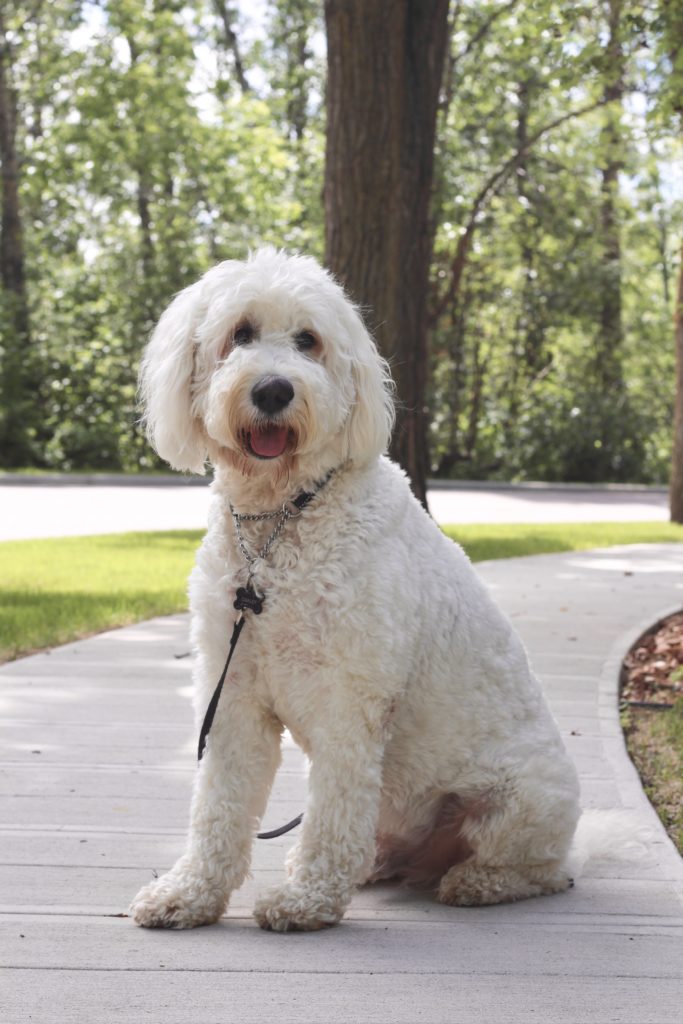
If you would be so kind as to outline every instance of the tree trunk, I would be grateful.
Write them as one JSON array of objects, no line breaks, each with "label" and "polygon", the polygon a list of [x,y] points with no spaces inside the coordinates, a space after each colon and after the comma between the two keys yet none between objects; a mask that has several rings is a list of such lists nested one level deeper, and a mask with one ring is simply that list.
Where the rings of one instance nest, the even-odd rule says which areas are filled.
[{"label": "tree trunk", "polygon": [[25,295],[25,270],[19,196],[19,161],[16,146],[17,106],[16,95],[12,87],[10,79],[9,44],[5,38],[2,15],[0,12],[0,155],[2,170],[2,232],[0,244],[2,286],[18,296]]},{"label": "tree trunk", "polygon": [[609,36],[605,52],[607,81],[604,90],[604,97],[607,104],[607,123],[603,133],[605,149],[605,162],[602,169],[600,226],[601,230],[603,272],[601,286],[600,322],[597,342],[596,363],[599,388],[605,393],[623,390],[622,364],[623,333],[621,288],[622,284],[620,222],[618,206],[619,194],[619,174],[622,168],[620,116],[624,90],[624,61],[621,39],[622,0],[609,0]]},{"label": "tree trunk", "polygon": [[520,215],[521,241],[521,261],[524,275],[520,303],[521,308],[517,328],[526,379],[533,379],[547,361],[545,357],[545,333],[543,317],[536,295],[537,287],[535,283],[537,255],[539,251],[538,222],[537,214],[533,207],[533,192],[530,179],[529,159],[531,152],[528,129],[531,110],[532,92],[529,80],[522,80],[518,86],[517,149],[521,156],[515,172],[517,192],[523,211]]},{"label": "tree trunk", "polygon": [[[148,164],[149,156],[146,150],[145,130],[140,117],[140,111],[135,109],[135,100],[132,101],[131,122],[136,141],[132,163],[136,178],[136,202],[139,224],[141,284],[140,305],[145,314],[144,325],[145,333],[152,328],[157,315],[153,282],[156,258],[152,218],[152,204],[154,191]],[[130,68],[132,72],[140,60],[140,51],[131,29],[125,35],[130,55]],[[163,10],[163,4],[155,4],[153,13],[158,14],[159,8]],[[161,59],[160,49],[157,44],[157,57]],[[172,180],[170,186],[167,181],[167,194],[172,187]]]},{"label": "tree trunk", "polygon": [[683,244],[681,251],[674,323],[675,327],[676,369],[676,389],[674,423],[674,434],[672,468],[670,488],[670,517],[672,522],[683,523]]},{"label": "tree trunk", "polygon": [[325,0],[328,48],[327,139],[324,197],[326,224],[326,263],[358,302],[368,310],[380,350],[390,360],[399,395],[398,419],[390,453],[409,473],[416,496],[425,504],[428,461],[426,398],[427,366],[427,297],[431,249],[429,218],[437,108],[448,37],[448,0]]},{"label": "tree trunk", "polygon": [[2,187],[2,202],[0,228],[0,282],[2,289],[3,346],[5,350],[0,381],[3,413],[0,423],[0,461],[6,466],[16,466],[30,462],[30,447],[27,437],[26,409],[30,336],[24,248],[19,192],[20,164],[17,149],[17,97],[11,82],[10,45],[6,35],[3,17],[0,10],[0,156]]},{"label": "tree trunk", "polygon": [[309,100],[305,69],[306,63],[310,56],[309,43],[309,24],[307,20],[311,13],[304,6],[294,7],[288,19],[284,19],[284,27],[288,28],[286,40],[286,80],[288,84],[287,93],[286,113],[290,135],[298,144],[303,140],[308,120],[308,108]]}]

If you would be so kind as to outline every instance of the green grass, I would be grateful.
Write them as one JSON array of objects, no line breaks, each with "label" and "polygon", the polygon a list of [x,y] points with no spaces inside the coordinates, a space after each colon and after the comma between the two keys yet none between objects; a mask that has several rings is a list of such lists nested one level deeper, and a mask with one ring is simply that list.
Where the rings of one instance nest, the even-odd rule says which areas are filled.
[{"label": "green grass", "polygon": [[670,711],[654,711],[631,707],[621,715],[629,753],[639,773],[645,792],[655,808],[666,830],[679,851],[683,856],[683,699],[679,699]]},{"label": "green grass", "polygon": [[0,660],[7,660],[31,651],[56,645],[110,628],[125,625],[158,615],[174,613],[187,608],[186,583],[202,531],[172,531],[8,542],[0,543]]},{"label": "green grass", "polygon": [[[186,580],[202,535],[201,531],[177,531],[158,533],[134,533],[94,537],[0,542],[0,661],[24,654],[158,615],[174,613],[186,609]],[[504,525],[470,525],[446,527],[446,533],[461,543],[474,561],[543,553],[585,549],[624,543],[683,542],[683,527],[656,523]]]},{"label": "green grass", "polygon": [[473,561],[479,561],[548,553],[556,553],[625,544],[683,542],[683,526],[664,522],[625,522],[621,523],[586,523],[453,525],[444,527],[444,532],[463,546]]}]

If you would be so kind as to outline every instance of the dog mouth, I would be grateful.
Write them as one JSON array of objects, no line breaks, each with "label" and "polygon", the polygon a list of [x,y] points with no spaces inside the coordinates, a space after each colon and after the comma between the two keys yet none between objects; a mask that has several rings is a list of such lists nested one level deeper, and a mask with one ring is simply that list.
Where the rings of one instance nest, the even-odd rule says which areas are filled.
[{"label": "dog mouth", "polygon": [[292,433],[288,426],[268,425],[243,432],[243,444],[246,451],[251,455],[257,458],[266,460],[275,459],[283,455],[290,445]]}]

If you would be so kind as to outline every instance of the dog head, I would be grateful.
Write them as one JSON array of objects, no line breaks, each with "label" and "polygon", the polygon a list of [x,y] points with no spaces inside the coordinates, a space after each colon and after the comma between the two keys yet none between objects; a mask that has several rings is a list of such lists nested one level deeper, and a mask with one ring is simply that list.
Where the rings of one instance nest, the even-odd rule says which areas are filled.
[{"label": "dog head", "polygon": [[231,466],[245,476],[270,475],[274,478],[316,477],[333,466],[350,460],[358,464],[371,460],[387,448],[393,422],[392,385],[388,367],[365,328],[360,315],[341,288],[311,257],[291,256],[267,247],[256,252],[246,261],[225,261],[207,272],[201,280],[179,293],[163,314],[147,346],[141,369],[141,394],[148,437],[160,455],[174,468],[203,474],[206,461]]}]

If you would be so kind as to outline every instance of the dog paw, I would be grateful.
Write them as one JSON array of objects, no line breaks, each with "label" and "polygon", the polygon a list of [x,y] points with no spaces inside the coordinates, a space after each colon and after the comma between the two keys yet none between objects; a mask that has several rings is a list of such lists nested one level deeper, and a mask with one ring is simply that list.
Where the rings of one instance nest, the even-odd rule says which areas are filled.
[{"label": "dog paw", "polygon": [[129,912],[135,923],[143,927],[185,929],[213,923],[219,919],[223,912],[227,901],[224,895],[211,888],[204,880],[195,876],[177,874],[172,871],[140,890],[131,905]]},{"label": "dog paw", "polygon": [[257,900],[254,910],[254,917],[262,928],[280,932],[299,930],[318,930],[335,924],[342,918],[345,907],[333,897],[321,891],[313,890],[294,884],[287,884],[281,887],[271,890]]}]

